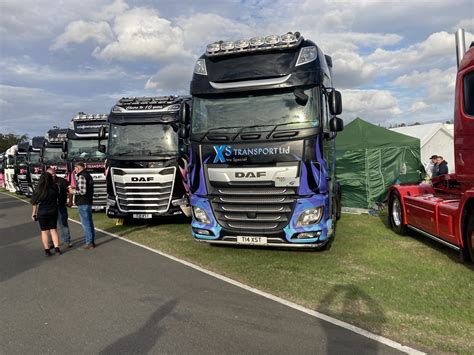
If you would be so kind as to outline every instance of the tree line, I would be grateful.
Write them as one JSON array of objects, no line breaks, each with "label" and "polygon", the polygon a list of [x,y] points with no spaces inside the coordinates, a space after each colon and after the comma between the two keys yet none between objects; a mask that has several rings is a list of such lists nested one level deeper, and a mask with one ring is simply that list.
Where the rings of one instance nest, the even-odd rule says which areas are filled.
[{"label": "tree line", "polygon": [[17,135],[12,133],[4,134],[0,133],[0,153],[4,152],[12,146],[18,144],[18,143],[23,141],[27,141],[31,138],[26,134],[21,135]]}]

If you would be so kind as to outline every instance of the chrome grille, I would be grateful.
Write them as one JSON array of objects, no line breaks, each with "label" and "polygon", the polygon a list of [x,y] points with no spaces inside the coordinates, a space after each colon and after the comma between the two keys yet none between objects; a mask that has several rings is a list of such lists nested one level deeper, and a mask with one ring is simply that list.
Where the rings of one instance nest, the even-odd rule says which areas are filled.
[{"label": "chrome grille", "polygon": [[107,193],[105,176],[101,179],[95,179],[94,182],[94,188],[93,205],[99,207],[106,207],[107,199]]},{"label": "chrome grille", "polygon": [[26,176],[20,177],[22,176],[18,176],[18,182],[19,188],[21,192],[21,193],[25,194],[29,194],[29,186],[28,182],[26,178]]},{"label": "chrome grille", "polygon": [[[172,195],[176,168],[151,169],[146,168],[140,169],[126,169],[112,168],[111,170],[115,193],[117,198],[117,204],[120,211],[125,212],[139,213],[143,212],[164,213],[168,211]],[[142,181],[148,178],[153,178],[153,181]],[[131,181],[132,178],[139,181]]]},{"label": "chrome grille", "polygon": [[282,187],[253,187],[249,188],[237,187],[228,187],[222,188],[220,187],[215,190],[218,194],[211,197],[212,205],[214,213],[219,224],[225,229],[246,232],[253,230],[263,233],[274,233],[282,230],[289,222],[296,198],[296,188]]}]

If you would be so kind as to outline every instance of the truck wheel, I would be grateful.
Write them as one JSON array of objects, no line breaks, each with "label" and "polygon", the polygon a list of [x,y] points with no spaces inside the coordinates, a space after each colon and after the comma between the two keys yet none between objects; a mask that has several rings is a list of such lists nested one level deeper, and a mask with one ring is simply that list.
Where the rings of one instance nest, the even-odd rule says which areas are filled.
[{"label": "truck wheel", "polygon": [[461,251],[461,260],[464,262],[474,262],[474,216],[471,216],[468,221],[467,227],[466,228],[465,237],[463,241],[464,242],[464,246]]},{"label": "truck wheel", "polygon": [[390,196],[389,205],[389,218],[390,224],[394,232],[400,235],[406,235],[406,226],[403,222],[404,208],[400,196],[398,192],[394,191]]}]

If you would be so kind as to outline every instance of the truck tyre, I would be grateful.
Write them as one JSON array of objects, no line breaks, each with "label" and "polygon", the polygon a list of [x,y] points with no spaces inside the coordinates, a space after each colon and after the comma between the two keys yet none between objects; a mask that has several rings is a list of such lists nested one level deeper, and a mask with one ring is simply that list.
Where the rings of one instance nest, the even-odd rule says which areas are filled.
[{"label": "truck tyre", "polygon": [[393,231],[400,235],[406,235],[406,225],[403,223],[404,207],[401,200],[400,195],[397,191],[393,191],[390,196],[389,203],[389,221]]},{"label": "truck tyre", "polygon": [[474,217],[471,212],[471,216],[468,219],[463,240],[464,247],[462,249],[460,253],[461,260],[462,262],[473,263],[474,261]]}]

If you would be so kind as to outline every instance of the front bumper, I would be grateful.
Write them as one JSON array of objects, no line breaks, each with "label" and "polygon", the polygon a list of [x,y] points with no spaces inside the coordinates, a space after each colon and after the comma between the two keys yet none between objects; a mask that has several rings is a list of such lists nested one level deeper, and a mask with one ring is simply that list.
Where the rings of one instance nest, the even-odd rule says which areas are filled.
[{"label": "front bumper", "polygon": [[[196,240],[215,244],[244,245],[251,245],[272,247],[293,248],[319,248],[328,243],[334,231],[333,226],[333,222],[330,217],[328,205],[328,198],[324,195],[317,195],[307,198],[298,198],[290,221],[285,228],[277,233],[264,233],[252,230],[239,231],[223,229],[217,222],[208,199],[193,195],[191,198],[191,206],[198,207],[204,210],[209,217],[210,223],[206,224],[198,221],[193,216],[192,223],[192,235]],[[321,220],[317,223],[305,226],[297,226],[297,222],[298,218],[302,212],[309,208],[317,207],[318,206],[324,206],[324,214]],[[242,243],[238,241],[240,236],[245,237],[265,237],[265,244]],[[300,234],[313,236],[306,238],[297,238]]]}]

